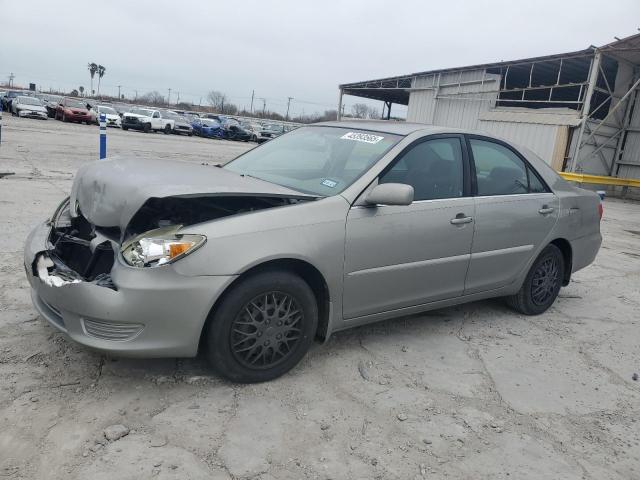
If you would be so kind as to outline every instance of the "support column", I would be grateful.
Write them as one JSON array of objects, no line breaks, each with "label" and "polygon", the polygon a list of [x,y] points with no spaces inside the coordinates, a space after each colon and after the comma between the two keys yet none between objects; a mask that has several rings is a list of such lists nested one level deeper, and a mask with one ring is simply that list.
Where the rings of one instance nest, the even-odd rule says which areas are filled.
[{"label": "support column", "polygon": [[337,117],[337,121],[340,121],[342,116],[342,107],[343,91],[341,88],[339,91],[338,102]]},{"label": "support column", "polygon": [[580,127],[575,149],[571,159],[569,171],[575,171],[580,151],[585,128],[589,115],[593,93],[596,86],[600,68],[601,54],[599,50],[596,50],[594,57],[592,61],[588,81],[587,91],[586,92],[582,110]]}]

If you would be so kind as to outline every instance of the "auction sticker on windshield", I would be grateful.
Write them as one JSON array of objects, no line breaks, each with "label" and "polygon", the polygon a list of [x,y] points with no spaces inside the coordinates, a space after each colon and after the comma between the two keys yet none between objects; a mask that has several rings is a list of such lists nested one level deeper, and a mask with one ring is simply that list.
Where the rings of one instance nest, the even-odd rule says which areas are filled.
[{"label": "auction sticker on windshield", "polygon": [[349,132],[344,135],[340,138],[342,139],[358,141],[373,144],[380,142],[385,137],[371,134],[356,132]]}]

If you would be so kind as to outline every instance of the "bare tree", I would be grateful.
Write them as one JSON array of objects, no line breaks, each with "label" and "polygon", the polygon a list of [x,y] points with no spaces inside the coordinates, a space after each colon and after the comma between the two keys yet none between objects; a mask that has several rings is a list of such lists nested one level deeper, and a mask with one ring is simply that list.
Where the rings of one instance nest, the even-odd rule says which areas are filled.
[{"label": "bare tree", "polygon": [[152,91],[138,97],[139,102],[145,104],[160,106],[165,104],[165,98],[157,91]]},{"label": "bare tree", "polygon": [[362,119],[367,117],[369,113],[369,108],[366,104],[360,103],[355,103],[351,108],[352,116],[356,118]]},{"label": "bare tree", "polygon": [[94,95],[93,84],[93,80],[95,75],[98,70],[98,64],[92,62],[88,64],[88,69],[90,73],[91,81],[91,88],[90,95]]},{"label": "bare tree", "polygon": [[227,98],[225,94],[221,92],[212,90],[208,93],[207,98],[208,103],[217,111],[222,112],[226,103],[228,103]]},{"label": "bare tree", "polygon": [[371,107],[369,108],[368,117],[370,119],[381,119],[380,111],[375,107]]}]

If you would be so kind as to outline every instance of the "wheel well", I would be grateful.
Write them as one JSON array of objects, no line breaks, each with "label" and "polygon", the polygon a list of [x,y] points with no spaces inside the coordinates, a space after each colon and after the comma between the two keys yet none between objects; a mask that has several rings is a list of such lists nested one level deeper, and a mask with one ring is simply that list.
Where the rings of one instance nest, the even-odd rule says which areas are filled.
[{"label": "wheel well", "polygon": [[570,243],[565,239],[559,238],[549,242],[559,248],[562,253],[565,265],[563,281],[563,286],[568,285],[571,277],[572,267],[572,249]]},{"label": "wheel well", "polygon": [[328,286],[322,274],[311,264],[303,260],[286,258],[268,261],[253,267],[243,273],[231,283],[219,297],[214,304],[207,318],[207,323],[203,329],[201,335],[200,344],[205,337],[207,326],[212,315],[229,291],[245,279],[258,273],[272,270],[285,271],[295,273],[307,282],[315,295],[318,307],[318,326],[316,332],[316,338],[322,339],[326,338],[328,327],[330,308],[330,298]]}]

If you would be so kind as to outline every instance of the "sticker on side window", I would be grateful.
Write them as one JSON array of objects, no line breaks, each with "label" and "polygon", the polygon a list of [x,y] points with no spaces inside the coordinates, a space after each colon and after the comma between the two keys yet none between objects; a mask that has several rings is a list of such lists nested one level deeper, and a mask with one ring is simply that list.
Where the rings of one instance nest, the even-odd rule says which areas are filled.
[{"label": "sticker on side window", "polygon": [[375,144],[382,140],[385,137],[376,135],[358,132],[349,132],[344,135],[340,138],[342,139],[358,141],[373,144]]},{"label": "sticker on side window", "polygon": [[323,185],[330,188],[334,188],[337,186],[338,182],[333,180],[328,179],[324,179],[321,183]]}]

